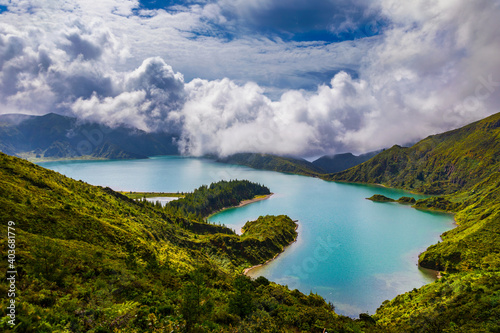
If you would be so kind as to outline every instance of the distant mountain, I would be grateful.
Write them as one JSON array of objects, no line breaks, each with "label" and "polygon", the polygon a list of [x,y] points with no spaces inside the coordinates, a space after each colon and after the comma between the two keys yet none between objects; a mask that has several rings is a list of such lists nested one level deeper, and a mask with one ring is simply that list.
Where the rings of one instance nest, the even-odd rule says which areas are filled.
[{"label": "distant mountain", "polygon": [[340,172],[360,164],[367,161],[378,154],[381,151],[375,151],[371,152],[357,156],[350,153],[345,153],[341,154],[331,155],[324,156],[312,162],[312,164],[328,173],[333,173]]},{"label": "distant mountain", "polygon": [[14,114],[0,115],[0,151],[9,154],[33,160],[48,159],[83,158],[126,159],[147,158],[148,156],[159,155],[178,154],[177,147],[173,141],[174,135],[163,133],[147,133],[140,130],[123,127],[112,128],[94,123],[82,122],[74,118],[51,113],[43,116],[33,116]]},{"label": "distant mountain", "polygon": [[217,161],[224,163],[242,165],[257,169],[304,175],[311,176],[317,176],[326,172],[324,170],[305,160],[289,157],[276,156],[268,154],[248,153],[239,153],[223,158],[219,158]]},{"label": "distant mountain", "polygon": [[257,169],[311,176],[317,176],[342,171],[362,163],[377,155],[378,152],[371,152],[363,155],[356,156],[350,153],[341,154],[330,156],[324,156],[312,162],[303,159],[269,154],[249,153],[239,153],[216,160],[223,163],[243,165]]}]

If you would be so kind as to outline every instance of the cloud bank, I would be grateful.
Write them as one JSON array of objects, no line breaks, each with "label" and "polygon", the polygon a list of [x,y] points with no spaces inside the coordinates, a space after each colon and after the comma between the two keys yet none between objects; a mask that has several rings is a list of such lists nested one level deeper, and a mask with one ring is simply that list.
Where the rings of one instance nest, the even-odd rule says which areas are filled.
[{"label": "cloud bank", "polygon": [[[133,1],[72,2],[68,0],[55,7],[23,0],[1,15],[0,37],[0,112],[40,114],[56,112],[113,126],[122,124],[148,131],[165,131],[179,136],[179,148],[182,153],[195,156],[214,154],[223,156],[238,152],[256,152],[308,156],[349,151],[357,153],[415,141],[429,135],[457,127],[499,111],[500,101],[500,20],[500,4],[492,1],[416,1],[406,5],[394,0],[382,0],[369,3],[358,1],[355,11],[347,12],[343,1],[332,1],[323,11],[337,11],[333,20],[325,19],[319,23],[338,34],[342,31],[374,31],[371,22],[384,22],[382,32],[328,43],[279,39],[260,31],[258,27],[295,34],[316,29],[305,22],[298,28],[290,28],[294,15],[306,2],[296,1],[285,11],[283,2],[250,1],[241,6],[234,6],[224,0],[165,8],[148,9]],[[268,23],[267,16],[283,14],[283,21]],[[312,87],[310,78],[329,77]],[[242,22],[243,30],[236,34],[235,22]],[[303,84],[310,89],[298,89]]]}]

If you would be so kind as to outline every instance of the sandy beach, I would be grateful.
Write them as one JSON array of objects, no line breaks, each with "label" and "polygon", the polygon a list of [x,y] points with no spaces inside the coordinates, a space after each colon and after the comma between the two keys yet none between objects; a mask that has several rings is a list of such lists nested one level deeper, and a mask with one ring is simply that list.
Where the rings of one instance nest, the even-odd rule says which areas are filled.
[{"label": "sandy beach", "polygon": [[269,195],[258,196],[252,199],[246,200],[241,201],[239,205],[238,206],[226,207],[211,214],[205,219],[207,221],[214,215],[219,213],[225,210],[230,209],[242,207],[249,204],[260,201],[265,200],[271,197],[274,193],[270,193]]},{"label": "sandy beach", "polygon": [[240,207],[256,202],[260,201],[265,200],[271,197],[274,193],[270,193],[272,194],[261,196],[259,196],[255,198],[249,200],[245,200],[241,202],[240,203],[238,206],[232,207],[230,208],[235,208]]}]

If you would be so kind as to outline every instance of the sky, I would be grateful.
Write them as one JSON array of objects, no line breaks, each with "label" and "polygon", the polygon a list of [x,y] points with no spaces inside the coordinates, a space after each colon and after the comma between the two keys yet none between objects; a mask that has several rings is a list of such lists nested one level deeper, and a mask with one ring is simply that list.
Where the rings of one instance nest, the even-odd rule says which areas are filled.
[{"label": "sky", "polygon": [[0,0],[0,114],[19,113],[40,115],[52,112],[115,126],[124,125],[150,132],[161,131],[175,134],[181,153],[193,156],[212,154],[223,156],[239,152],[254,152],[307,157],[346,152],[361,153],[415,142],[427,136],[459,127],[500,111],[500,0],[416,0],[409,2],[394,0],[140,0]]}]

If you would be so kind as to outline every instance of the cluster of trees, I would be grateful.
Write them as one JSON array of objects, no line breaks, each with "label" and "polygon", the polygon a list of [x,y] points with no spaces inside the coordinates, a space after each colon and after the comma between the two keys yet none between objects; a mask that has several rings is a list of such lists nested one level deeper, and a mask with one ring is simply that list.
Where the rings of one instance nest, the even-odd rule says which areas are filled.
[{"label": "cluster of trees", "polygon": [[210,184],[210,186],[204,185],[195,190],[191,193],[186,194],[184,198],[170,202],[165,206],[165,210],[168,214],[180,216],[184,216],[200,220],[223,208],[237,206],[242,201],[252,199],[256,196],[270,194],[270,190],[265,186],[245,180],[238,180],[224,181],[225,180]]}]

